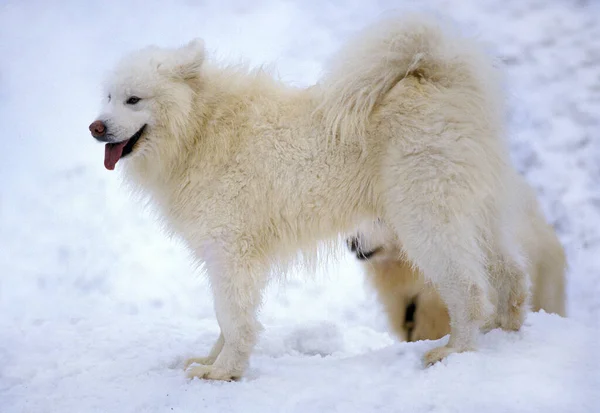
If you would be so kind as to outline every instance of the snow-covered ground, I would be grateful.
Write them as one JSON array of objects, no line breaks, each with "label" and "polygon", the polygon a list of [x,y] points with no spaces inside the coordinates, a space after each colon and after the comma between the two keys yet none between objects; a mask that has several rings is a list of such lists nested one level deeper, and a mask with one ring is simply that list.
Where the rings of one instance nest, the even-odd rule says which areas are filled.
[{"label": "snow-covered ground", "polygon": [[151,43],[178,45],[200,35],[220,59],[248,58],[253,64],[273,63],[283,80],[306,86],[318,79],[323,62],[348,35],[390,8],[410,4],[402,1],[344,2],[256,0],[252,2],[136,1],[79,2],[3,0],[0,11],[0,413],[35,412],[327,412],[600,412],[600,167],[600,4],[590,0],[430,0],[417,4],[459,20],[469,32],[478,33],[507,64],[513,154],[516,163],[537,190],[548,218],[554,223],[569,255],[568,319],[542,314],[530,315],[521,333],[494,331],[482,337],[480,352],[451,356],[446,362],[422,370],[419,357],[435,342],[398,343],[387,332],[385,321],[371,292],[365,289],[359,269],[348,255],[316,277],[297,277],[271,288],[260,318],[266,328],[245,378],[236,384],[186,380],[180,366],[185,356],[205,354],[218,332],[206,283],[200,275],[192,272],[189,256],[176,240],[167,240],[149,216],[120,186],[118,174],[103,170],[103,147],[92,140],[87,129],[99,106],[101,77],[124,51]]}]

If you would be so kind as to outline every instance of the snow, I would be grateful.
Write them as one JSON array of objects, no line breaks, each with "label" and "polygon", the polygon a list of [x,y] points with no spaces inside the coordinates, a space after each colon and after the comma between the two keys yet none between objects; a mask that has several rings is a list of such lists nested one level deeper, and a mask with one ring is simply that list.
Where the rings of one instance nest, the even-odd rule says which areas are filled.
[{"label": "snow", "polygon": [[538,192],[544,211],[556,228],[568,254],[568,319],[546,314],[531,314],[520,333],[493,331],[481,337],[479,352],[454,355],[427,370],[420,366],[420,356],[439,342],[398,343],[388,332],[384,317],[371,291],[364,286],[360,270],[348,254],[318,275],[294,274],[288,282],[272,285],[260,316],[265,329],[244,380],[234,383],[187,381],[181,369],[185,356],[206,354],[218,332],[206,281],[192,267],[190,258],[178,241],[167,239],[147,212],[134,202],[120,185],[119,174],[103,170],[103,148],[91,139],[87,127],[98,109],[102,76],[123,52],[152,43],[174,46],[202,36],[213,55],[230,60],[246,58],[253,64],[271,63],[284,81],[307,86],[318,78],[323,63],[348,35],[390,9],[410,2],[233,1],[227,2],[156,1],[54,2],[5,0],[0,6],[0,372],[0,412],[267,412],[374,412],[600,412],[600,299],[600,40],[600,6],[592,1],[560,0],[433,0],[418,2],[420,6],[456,19],[470,32],[478,34],[507,64],[512,152],[516,163]]}]

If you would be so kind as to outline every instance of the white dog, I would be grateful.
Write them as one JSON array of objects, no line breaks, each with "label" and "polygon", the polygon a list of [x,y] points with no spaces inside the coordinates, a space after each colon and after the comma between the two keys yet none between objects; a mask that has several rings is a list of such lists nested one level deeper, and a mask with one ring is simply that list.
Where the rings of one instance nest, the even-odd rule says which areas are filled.
[{"label": "white dog", "polygon": [[[170,230],[180,235],[206,267],[214,295],[216,313],[221,332],[208,357],[188,361],[202,364],[188,369],[189,377],[229,380],[243,376],[260,329],[256,314],[270,273],[280,271],[300,251],[309,257],[319,243],[354,231],[361,222],[379,217],[396,232],[407,255],[437,287],[449,311],[453,326],[448,344],[425,353],[425,364],[437,362],[452,353],[474,350],[480,326],[494,313],[495,323],[506,329],[519,330],[524,318],[527,289],[524,265],[515,231],[519,207],[514,175],[503,134],[503,104],[497,71],[474,42],[458,36],[427,17],[411,15],[383,20],[362,32],[334,58],[328,74],[319,84],[305,90],[286,86],[263,72],[206,62],[203,43],[197,40],[179,49],[147,48],[123,58],[108,81],[103,112],[89,127],[95,139],[106,143],[104,166],[112,170],[119,161],[132,185],[153,200]],[[495,312],[487,294],[490,284],[500,298]],[[497,277],[488,277],[487,267],[494,266]]]}]

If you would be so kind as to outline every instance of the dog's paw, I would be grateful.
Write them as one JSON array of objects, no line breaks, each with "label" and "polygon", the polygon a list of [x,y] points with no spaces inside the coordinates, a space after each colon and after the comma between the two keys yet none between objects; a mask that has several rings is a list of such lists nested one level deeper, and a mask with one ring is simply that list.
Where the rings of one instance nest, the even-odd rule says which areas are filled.
[{"label": "dog's paw", "polygon": [[200,365],[190,367],[186,372],[188,379],[198,378],[200,379],[213,380],[232,381],[240,379],[241,375],[230,372],[212,365]]},{"label": "dog's paw", "polygon": [[211,357],[200,357],[196,358],[190,358],[185,361],[184,366],[184,370],[187,370],[193,363],[204,365],[211,365],[214,363],[215,359]]},{"label": "dog's paw", "polygon": [[470,351],[473,349],[458,349],[451,347],[445,346],[441,346],[433,349],[424,354],[423,361],[424,367],[428,367],[438,362],[443,360],[451,354],[456,353],[460,353]]}]

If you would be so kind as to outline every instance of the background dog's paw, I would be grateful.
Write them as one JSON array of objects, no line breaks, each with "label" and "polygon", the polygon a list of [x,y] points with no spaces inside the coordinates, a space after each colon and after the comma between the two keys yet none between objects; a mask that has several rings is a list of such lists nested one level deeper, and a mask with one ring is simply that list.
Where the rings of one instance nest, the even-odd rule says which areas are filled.
[{"label": "background dog's paw", "polygon": [[190,367],[188,370],[187,368],[186,374],[189,379],[200,378],[198,379],[214,380],[231,381],[238,380],[241,376],[213,366],[209,365],[198,365]]},{"label": "background dog's paw", "polygon": [[194,363],[202,365],[211,365],[214,363],[215,359],[210,357],[199,357],[195,358],[190,358],[185,361],[184,366],[184,370],[186,370]]}]

